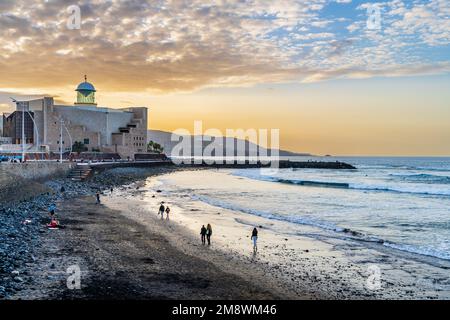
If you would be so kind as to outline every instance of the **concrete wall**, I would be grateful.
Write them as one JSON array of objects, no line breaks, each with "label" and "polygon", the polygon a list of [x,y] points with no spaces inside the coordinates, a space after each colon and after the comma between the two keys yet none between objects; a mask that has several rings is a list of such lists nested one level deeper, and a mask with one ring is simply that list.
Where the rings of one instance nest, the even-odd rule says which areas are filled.
[{"label": "concrete wall", "polygon": [[111,146],[112,142],[112,133],[116,133],[119,132],[119,128],[121,127],[125,127],[129,124],[133,117],[133,113],[129,112],[111,112],[107,113],[107,115],[108,119],[107,124],[107,129],[106,133],[108,138],[106,144]]},{"label": "concrete wall", "polygon": [[83,125],[89,131],[101,133],[101,138],[100,145],[111,145],[111,134],[114,132],[119,132],[119,127],[126,127],[133,117],[133,112],[102,112],[100,107],[90,111],[88,108],[78,108],[59,106],[55,106],[55,111],[59,114],[61,114],[63,118],[69,120],[73,124]]},{"label": "concrete wall", "polygon": [[[84,139],[89,139],[89,144],[85,146],[87,146],[90,152],[93,148],[98,149],[100,146],[100,134],[101,133],[87,130],[84,126],[74,124],[70,121],[66,121],[64,125],[70,133],[72,140],[72,144],[76,141],[84,142]],[[59,152],[60,145],[59,145],[61,126],[60,127],[59,115],[55,112],[51,113],[48,113],[47,120],[47,135],[48,145],[50,146],[50,150],[54,152]],[[63,128],[63,151],[70,150],[71,144],[70,139],[65,128]]]},{"label": "concrete wall", "polygon": [[17,177],[34,180],[38,180],[62,176],[66,176],[69,172],[76,164],[69,162],[65,163],[61,163],[50,161],[32,161],[24,163],[10,163],[4,162],[0,163],[0,181],[5,181]]},{"label": "concrete wall", "polygon": [[29,162],[25,163],[0,163],[0,207],[2,203],[12,203],[10,202],[25,200],[37,195],[50,191],[49,188],[40,182],[49,179],[61,176],[67,176],[68,173],[74,165],[73,163],[65,163],[61,164],[56,162]]}]

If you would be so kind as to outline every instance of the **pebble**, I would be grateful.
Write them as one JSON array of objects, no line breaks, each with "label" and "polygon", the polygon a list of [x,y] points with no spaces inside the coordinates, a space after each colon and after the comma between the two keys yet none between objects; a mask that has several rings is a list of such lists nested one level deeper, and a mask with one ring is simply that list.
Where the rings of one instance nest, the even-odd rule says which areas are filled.
[{"label": "pebble", "polygon": [[[94,195],[99,190],[108,190],[112,187],[118,188],[118,186],[134,181],[144,175],[148,168],[116,168],[100,174],[89,180],[81,183],[64,178],[50,180],[44,183],[48,187],[54,192],[46,192],[30,197],[26,200],[4,203],[0,204],[0,298],[6,298],[16,291],[24,288],[31,281],[32,269],[38,256],[36,251],[42,247],[42,238],[47,236],[48,232],[45,225],[49,221],[47,210],[50,203],[74,197]],[[63,195],[58,191],[64,186],[65,191]],[[18,275],[27,275],[26,279]],[[31,221],[24,225],[23,221]],[[0,185],[0,192],[3,191]]]}]

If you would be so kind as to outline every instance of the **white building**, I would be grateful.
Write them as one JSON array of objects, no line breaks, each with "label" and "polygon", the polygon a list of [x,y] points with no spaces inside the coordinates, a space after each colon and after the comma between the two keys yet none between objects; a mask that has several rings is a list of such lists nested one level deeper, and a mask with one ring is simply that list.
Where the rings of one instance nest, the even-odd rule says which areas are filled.
[{"label": "white building", "polygon": [[[95,87],[86,80],[79,84],[76,90],[77,94],[77,101],[72,105],[56,105],[52,96],[28,101],[17,101],[16,112],[22,112],[22,108],[32,115],[33,137],[26,137],[27,142],[32,141],[37,148],[59,153],[61,144],[64,151],[69,151],[75,142],[82,143],[87,150],[112,153],[117,153],[123,158],[134,158],[135,153],[146,152],[147,130],[147,107],[134,107],[118,109],[98,107],[95,101]],[[17,128],[20,132],[17,136],[21,138],[21,128]],[[12,143],[20,143],[19,139]],[[62,139],[60,139],[62,129]]]}]

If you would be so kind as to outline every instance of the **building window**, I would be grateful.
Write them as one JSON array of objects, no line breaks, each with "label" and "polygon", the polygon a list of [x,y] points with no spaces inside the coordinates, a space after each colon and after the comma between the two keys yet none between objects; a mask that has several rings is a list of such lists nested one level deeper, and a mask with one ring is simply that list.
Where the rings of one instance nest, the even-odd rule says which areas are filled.
[{"label": "building window", "polygon": [[84,145],[89,145],[90,144],[90,140],[87,138],[85,138],[83,142]]}]

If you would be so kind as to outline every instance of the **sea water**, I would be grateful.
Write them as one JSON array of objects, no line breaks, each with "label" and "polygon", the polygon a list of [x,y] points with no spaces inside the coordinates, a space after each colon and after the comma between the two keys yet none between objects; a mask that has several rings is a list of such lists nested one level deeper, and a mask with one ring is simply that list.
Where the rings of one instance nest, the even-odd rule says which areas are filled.
[{"label": "sea water", "polygon": [[[237,211],[245,218],[246,215],[256,215],[266,219],[276,226],[277,222],[289,223],[289,233],[297,226],[308,226],[312,231],[309,236],[332,237],[377,244],[397,250],[438,259],[450,260],[450,158],[402,158],[360,157],[336,158],[300,158],[291,160],[301,160],[344,161],[355,166],[357,170],[282,169],[271,175],[258,169],[232,169],[180,172],[165,176],[161,180],[173,196],[185,197],[183,201],[193,201]],[[287,232],[286,227],[280,227],[278,232]]]}]

